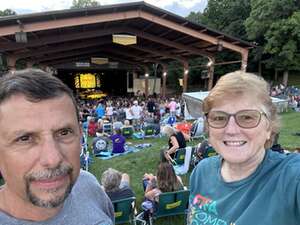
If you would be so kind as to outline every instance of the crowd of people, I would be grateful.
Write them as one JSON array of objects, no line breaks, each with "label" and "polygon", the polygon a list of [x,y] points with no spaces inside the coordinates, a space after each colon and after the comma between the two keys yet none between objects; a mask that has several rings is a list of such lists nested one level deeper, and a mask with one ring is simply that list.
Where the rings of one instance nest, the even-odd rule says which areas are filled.
[{"label": "crowd of people", "polygon": [[[89,136],[95,136],[103,131],[106,120],[113,124],[114,133],[109,136],[112,140],[124,123],[137,129],[148,119],[161,118],[167,111],[172,116],[183,116],[177,114],[177,106],[171,102],[176,99],[164,100],[150,99],[107,99],[96,103],[80,102],[80,109],[70,89],[57,78],[40,70],[29,69],[0,77],[0,170],[5,182],[0,188],[0,220],[3,225],[66,224],[101,224],[110,225],[114,224],[114,211],[112,201],[136,195],[130,185],[130,178],[126,171],[120,171],[110,168],[103,172],[100,183],[92,173],[81,170],[79,156],[81,149],[82,126],[87,128]],[[279,120],[275,106],[272,102],[267,83],[259,76],[239,71],[222,76],[203,102],[203,108],[209,144],[219,154],[200,161],[194,169],[189,180],[190,195],[188,224],[207,224],[212,221],[218,221],[218,224],[231,224],[298,225],[300,220],[300,154],[282,154],[269,150],[279,131]],[[161,193],[181,190],[185,188],[180,177],[176,175],[172,162],[175,150],[185,146],[189,136],[171,126],[165,126],[162,132],[168,135],[169,148],[163,149],[155,176],[150,171],[140,179],[145,191],[143,204],[144,218],[155,211]],[[127,107],[132,117],[128,118],[126,114]],[[134,112],[138,112],[139,117],[135,117]],[[163,107],[159,108],[161,100]]]},{"label": "crowd of people", "polygon": [[278,84],[280,85],[275,85],[275,86],[271,88],[270,93],[271,96],[274,97],[288,100],[288,104],[290,108],[298,112],[300,111],[300,91],[297,87],[293,86],[288,86],[286,87],[282,84]]}]

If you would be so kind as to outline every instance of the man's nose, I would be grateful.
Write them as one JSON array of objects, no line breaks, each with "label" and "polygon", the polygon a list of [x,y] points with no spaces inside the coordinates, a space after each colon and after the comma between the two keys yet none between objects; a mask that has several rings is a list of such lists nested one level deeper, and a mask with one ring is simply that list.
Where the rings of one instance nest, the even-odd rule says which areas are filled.
[{"label": "man's nose", "polygon": [[41,145],[40,160],[41,165],[48,168],[54,168],[56,167],[62,162],[63,158],[62,152],[59,145],[55,140],[53,137],[48,137],[43,140]]}]

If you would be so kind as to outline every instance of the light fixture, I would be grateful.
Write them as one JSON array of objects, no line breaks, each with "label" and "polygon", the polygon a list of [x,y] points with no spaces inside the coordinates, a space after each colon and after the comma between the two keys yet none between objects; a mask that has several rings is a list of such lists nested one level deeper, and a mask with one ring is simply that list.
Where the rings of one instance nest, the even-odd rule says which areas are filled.
[{"label": "light fixture", "polygon": [[213,63],[210,59],[208,63],[207,62],[207,67],[209,67],[213,65]]},{"label": "light fixture", "polygon": [[149,77],[149,74],[147,73],[145,73],[145,77]]},{"label": "light fixture", "polygon": [[164,77],[167,76],[167,72],[163,72],[163,75]]},{"label": "light fixture", "polygon": [[179,85],[182,86],[183,86],[183,80],[184,79],[180,78],[177,80],[179,81]]},{"label": "light fixture", "polygon": [[137,43],[137,37],[135,35],[119,34],[113,34],[112,37],[112,42],[115,43],[122,45],[132,45]]},{"label": "light fixture", "polygon": [[184,73],[186,76],[189,72],[189,70],[185,69],[184,72]]},{"label": "light fixture", "polygon": [[15,39],[17,43],[27,43],[27,36],[26,32],[21,31],[19,32],[15,32]]},{"label": "light fixture", "polygon": [[92,57],[91,59],[91,63],[100,65],[105,64],[109,63],[108,62],[108,58],[104,58]]}]

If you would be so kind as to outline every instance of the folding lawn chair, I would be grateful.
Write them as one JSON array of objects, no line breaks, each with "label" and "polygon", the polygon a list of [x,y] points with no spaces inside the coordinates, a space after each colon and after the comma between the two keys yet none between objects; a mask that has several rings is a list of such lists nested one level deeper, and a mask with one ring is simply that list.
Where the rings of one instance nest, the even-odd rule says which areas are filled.
[{"label": "folding lawn chair", "polygon": [[134,197],[129,197],[131,198],[127,198],[119,200],[112,201],[112,202],[114,209],[115,220],[115,224],[120,224],[129,223],[135,225],[136,225],[135,210],[135,204],[136,198]]},{"label": "folding lawn chair", "polygon": [[[152,216],[150,216],[150,225],[153,225],[154,220],[158,218],[179,215],[187,215],[188,209],[189,198],[190,190],[180,190],[180,191],[161,193],[159,196],[159,201],[155,210]],[[185,225],[185,222],[181,223]],[[186,218],[183,220],[186,221]]]},{"label": "folding lawn chair", "polygon": [[145,138],[149,137],[153,137],[155,136],[155,132],[156,132],[154,127],[152,125],[148,125],[144,127],[143,130],[144,136]]},{"label": "folding lawn chair", "polygon": [[105,133],[112,134],[113,128],[112,124],[110,123],[104,123],[103,126],[103,132]]},{"label": "folding lawn chair", "polygon": [[181,175],[186,174],[189,170],[191,162],[192,155],[193,149],[191,146],[189,146],[185,148],[178,149],[175,154],[175,157],[174,162],[175,160],[175,165],[173,165],[176,175]]},{"label": "folding lawn chair", "polygon": [[122,135],[126,138],[132,138],[132,136],[134,132],[134,131],[133,127],[124,127],[122,128],[121,129]]}]

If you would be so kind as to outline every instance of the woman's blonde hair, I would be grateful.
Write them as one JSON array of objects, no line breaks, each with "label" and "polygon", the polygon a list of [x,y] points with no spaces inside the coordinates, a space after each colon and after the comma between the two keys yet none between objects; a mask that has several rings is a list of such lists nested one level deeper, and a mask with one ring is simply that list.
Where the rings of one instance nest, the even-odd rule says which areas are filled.
[{"label": "woman's blonde hair", "polygon": [[176,133],[175,127],[174,129],[172,126],[167,125],[162,128],[162,133],[167,135],[169,137]]},{"label": "woman's blonde hair", "polygon": [[206,115],[215,105],[219,103],[223,100],[227,98],[232,98],[234,102],[234,97],[241,96],[251,96],[252,98],[256,98],[258,103],[262,105],[265,112],[270,123],[269,129],[271,130],[271,134],[270,139],[266,140],[265,144],[265,148],[271,147],[274,139],[279,130],[280,123],[279,118],[276,107],[273,103],[271,98],[269,94],[269,90],[267,82],[263,78],[251,73],[247,73],[242,71],[238,71],[226,74],[219,79],[217,83],[204,100],[203,105],[203,111]]}]

